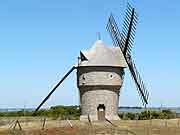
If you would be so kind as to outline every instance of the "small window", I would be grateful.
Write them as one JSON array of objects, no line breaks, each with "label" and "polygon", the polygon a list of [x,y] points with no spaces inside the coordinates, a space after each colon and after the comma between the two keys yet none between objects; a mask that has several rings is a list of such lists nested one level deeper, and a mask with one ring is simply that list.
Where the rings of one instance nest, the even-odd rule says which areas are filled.
[{"label": "small window", "polygon": [[85,76],[83,74],[82,79],[85,80]]},{"label": "small window", "polygon": [[113,74],[109,74],[109,78],[112,79],[113,79],[114,75],[113,77]]}]

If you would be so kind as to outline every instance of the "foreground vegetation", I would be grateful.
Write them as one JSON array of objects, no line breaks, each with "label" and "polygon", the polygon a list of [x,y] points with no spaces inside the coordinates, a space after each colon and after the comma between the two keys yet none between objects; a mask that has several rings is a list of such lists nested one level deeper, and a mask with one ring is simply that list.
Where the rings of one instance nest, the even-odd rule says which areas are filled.
[{"label": "foreground vegetation", "polygon": [[[55,119],[60,117],[62,119],[73,119],[71,120],[79,119],[80,115],[80,110],[79,106],[54,106],[49,109],[45,109],[39,110],[36,114],[36,116],[40,116],[51,117]],[[176,113],[169,110],[165,110],[159,111],[148,110],[140,113],[119,113],[119,117],[123,120],[139,120],[156,119],[171,119],[176,118]],[[34,112],[30,111],[20,110],[22,111],[12,112],[0,112],[0,117],[10,117],[27,116],[32,116]]]},{"label": "foreground vegetation", "polygon": [[[43,124],[44,122],[43,118],[39,117],[19,117],[18,120],[22,128],[21,131],[18,125],[14,129],[15,123],[16,122],[11,120],[13,119],[17,119],[17,118],[5,117],[6,123],[1,125],[0,123],[0,135],[180,135],[180,120],[178,119],[171,119],[169,120],[165,119],[139,120],[126,120],[112,121],[113,125],[107,122],[103,122],[93,121],[91,124],[87,122],[83,122],[78,120],[62,120],[58,119],[54,120],[51,118],[47,118],[45,124]],[[0,122],[4,120],[0,119]]]},{"label": "foreground vegetation", "polygon": [[176,118],[176,113],[169,110],[165,110],[159,111],[147,110],[149,111],[145,111],[140,113],[119,113],[119,117],[124,120],[141,120],[156,119],[171,119]]}]

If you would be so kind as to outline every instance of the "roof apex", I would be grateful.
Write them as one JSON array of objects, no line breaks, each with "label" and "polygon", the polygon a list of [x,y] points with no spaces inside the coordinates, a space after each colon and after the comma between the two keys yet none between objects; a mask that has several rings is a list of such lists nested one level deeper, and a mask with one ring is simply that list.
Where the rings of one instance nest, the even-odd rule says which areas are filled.
[{"label": "roof apex", "polygon": [[81,60],[79,66],[110,66],[121,67],[125,67],[127,66],[122,53],[119,47],[114,47],[110,48],[101,40],[97,40],[92,46],[90,49],[83,51],[81,51],[83,54],[87,59],[88,60]]}]

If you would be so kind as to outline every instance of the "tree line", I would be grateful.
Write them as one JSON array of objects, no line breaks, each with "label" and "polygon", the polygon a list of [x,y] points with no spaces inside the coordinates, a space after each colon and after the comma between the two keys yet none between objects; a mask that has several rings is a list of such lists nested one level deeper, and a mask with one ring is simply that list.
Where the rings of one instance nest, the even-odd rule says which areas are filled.
[{"label": "tree line", "polygon": [[[78,106],[54,106],[50,107],[50,109],[42,109],[38,111],[37,110],[36,116],[38,116],[53,117],[55,119],[60,117],[62,119],[79,119],[80,115],[80,110]],[[28,116],[33,116],[33,111],[29,111],[22,109],[21,111],[5,112],[0,112],[0,117],[11,117]]]},{"label": "tree line", "polygon": [[[49,108],[51,109],[42,109],[37,112],[36,115],[37,116],[53,117],[54,119],[58,118],[65,119],[79,119],[80,115],[80,107],[78,106],[53,106]],[[118,114],[121,119],[126,120],[139,120],[156,119],[169,119],[176,118],[176,113],[169,110],[156,111],[152,110],[148,110],[138,113],[131,113],[129,112],[125,113],[121,113],[121,112]],[[29,111],[25,110],[22,109],[21,111],[7,112],[0,112],[0,117],[12,117],[27,116],[31,116],[33,115],[33,111]]]}]

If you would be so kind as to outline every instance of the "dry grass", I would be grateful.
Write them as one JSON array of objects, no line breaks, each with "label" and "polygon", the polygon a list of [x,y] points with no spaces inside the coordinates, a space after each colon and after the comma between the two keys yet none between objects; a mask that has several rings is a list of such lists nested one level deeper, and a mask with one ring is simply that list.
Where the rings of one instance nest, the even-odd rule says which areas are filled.
[{"label": "dry grass", "polygon": [[168,120],[137,120],[129,120],[113,121],[113,123],[117,126],[115,127],[110,124],[106,122],[93,122],[91,127],[90,123],[82,122],[75,120],[71,121],[73,127],[70,126],[67,121],[63,120],[56,120],[48,119],[46,122],[44,130],[42,130],[43,120],[39,119],[38,119],[31,121],[30,120],[26,121],[19,119],[20,122],[22,127],[22,131],[21,132],[17,126],[15,130],[14,128],[13,130],[14,122],[11,121],[11,123],[7,122],[8,123],[4,122],[0,126],[0,135],[4,135],[9,134],[16,135],[180,135],[180,122],[178,119]]}]

